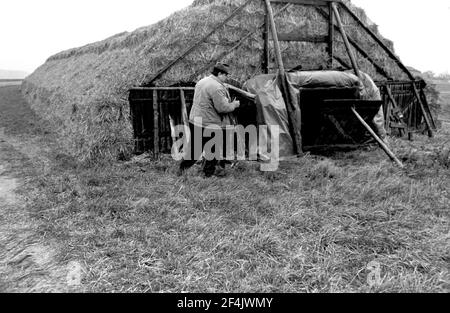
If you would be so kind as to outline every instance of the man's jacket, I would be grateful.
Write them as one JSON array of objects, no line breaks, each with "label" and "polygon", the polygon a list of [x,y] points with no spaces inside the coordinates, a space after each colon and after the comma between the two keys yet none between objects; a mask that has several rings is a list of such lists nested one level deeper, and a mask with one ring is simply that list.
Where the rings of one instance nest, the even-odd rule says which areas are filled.
[{"label": "man's jacket", "polygon": [[[229,93],[226,87],[220,82],[218,78],[213,75],[211,75],[202,79],[196,85],[192,108],[190,114],[190,121],[199,126],[205,127],[212,125],[224,126],[232,124],[232,117],[230,113],[234,111],[236,107],[231,101]],[[194,120],[200,118],[202,119],[201,126]]]}]

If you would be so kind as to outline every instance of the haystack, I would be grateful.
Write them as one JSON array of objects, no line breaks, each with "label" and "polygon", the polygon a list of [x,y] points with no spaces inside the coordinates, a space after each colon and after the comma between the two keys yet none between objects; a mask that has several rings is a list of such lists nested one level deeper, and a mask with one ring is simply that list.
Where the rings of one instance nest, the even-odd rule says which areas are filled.
[{"label": "haystack", "polygon": [[[130,33],[126,32],[86,46],[61,52],[51,57],[23,83],[23,92],[35,111],[55,126],[67,151],[81,160],[116,157],[133,149],[132,136],[132,127],[129,116],[128,91],[130,87],[144,85],[163,67],[178,57],[190,46],[196,43],[246,1],[242,0],[195,0],[190,6],[153,25],[140,28]],[[179,63],[174,66],[153,84],[157,86],[168,86],[179,83],[195,82],[210,70],[209,63],[220,56],[234,68],[234,79],[241,82],[262,73],[261,64],[264,46],[261,26],[264,22],[264,8],[262,0],[254,0],[244,10]],[[277,27],[282,33],[297,32],[308,34],[327,33],[327,22],[314,8],[292,5],[285,9],[285,4],[273,4],[274,12],[284,9],[276,18]],[[300,66],[305,69],[316,69],[325,67],[327,63],[326,46],[309,43],[294,43],[284,42],[281,47],[287,69]],[[385,68],[396,69],[391,60],[351,24],[351,19],[342,14],[348,34],[358,41]],[[360,65],[362,70],[376,78],[378,74],[368,62],[361,60]],[[370,24],[363,11],[352,6],[355,13],[362,19]],[[249,33],[253,33],[236,49],[224,54]],[[338,42],[336,50],[346,60],[345,47]],[[402,78],[400,70],[389,74],[398,79]],[[376,32],[376,24],[371,28]],[[275,71],[275,62],[271,66]],[[386,44],[393,45],[386,40]]]}]

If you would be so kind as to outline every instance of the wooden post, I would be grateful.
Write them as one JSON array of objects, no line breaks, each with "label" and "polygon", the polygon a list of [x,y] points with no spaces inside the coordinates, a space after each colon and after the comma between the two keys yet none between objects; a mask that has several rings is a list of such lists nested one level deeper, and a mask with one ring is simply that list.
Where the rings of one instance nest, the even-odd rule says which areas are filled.
[{"label": "wooden post", "polygon": [[271,32],[274,45],[276,61],[278,66],[281,89],[285,101],[291,128],[292,132],[292,138],[294,142],[294,150],[297,155],[301,155],[303,152],[302,146],[301,125],[301,117],[299,122],[297,118],[296,112],[299,108],[294,107],[292,100],[292,96],[288,87],[287,79],[285,70],[281,54],[281,50],[279,44],[277,30],[275,24],[272,8],[269,0],[265,0],[267,10],[267,14],[269,19]]},{"label": "wooden post", "polygon": [[420,94],[422,101],[424,105],[424,107],[428,113],[430,118],[430,122],[431,124],[432,130],[436,131],[437,129],[436,125],[431,112],[430,109],[427,99],[423,88],[420,89]]},{"label": "wooden post", "polygon": [[267,14],[272,35],[272,37],[274,45],[275,52],[275,56],[278,68],[280,72],[280,75],[284,76],[285,74],[285,70],[281,54],[281,51],[278,38],[278,34],[276,28],[272,10],[270,2],[270,0],[264,0],[266,5]]},{"label": "wooden post", "polygon": [[410,108],[410,109],[408,121],[408,139],[409,141],[413,141],[414,139],[414,135],[411,129],[412,128],[413,120],[413,107],[414,107],[411,103]]},{"label": "wooden post", "polygon": [[[347,34],[347,38],[350,44],[365,58],[373,65],[379,74],[380,74],[389,80],[392,80],[392,77],[385,71],[383,67],[378,64],[377,63],[356,41],[349,36]],[[316,11],[320,14],[321,14],[328,22],[330,18],[329,14],[320,8],[316,8]],[[334,29],[339,31],[339,27],[335,25],[334,24]],[[334,59],[338,60],[335,55]],[[349,65],[348,68],[352,68]]]},{"label": "wooden post", "polygon": [[[187,108],[186,103],[184,90],[182,89],[180,89],[181,109],[182,120],[184,125],[184,135],[186,139],[187,140],[184,140],[185,143],[190,142],[191,138],[190,136],[194,134],[190,134],[189,119],[187,112]],[[183,146],[183,150],[185,151],[186,147]]]},{"label": "wooden post", "polygon": [[329,4],[329,19],[328,40],[328,44],[329,64],[329,68],[332,69],[333,60],[334,48],[334,17],[332,5],[331,1]]},{"label": "wooden post", "polygon": [[338,61],[341,65],[347,69],[351,69],[351,66],[346,62],[342,59],[335,55],[334,54],[334,59]]},{"label": "wooden post", "polygon": [[270,49],[269,42],[269,31],[270,23],[269,18],[267,12],[267,7],[265,7],[265,13],[266,11],[265,20],[265,24],[263,30],[263,36],[264,44],[263,51],[262,70],[264,74],[268,74],[269,72],[270,57],[269,54]]},{"label": "wooden post", "polygon": [[154,156],[157,157],[159,156],[159,110],[158,95],[157,90],[153,90],[153,105],[154,125],[153,133],[154,149],[153,148]]},{"label": "wooden post", "polygon": [[414,94],[418,102],[425,121],[426,125],[428,129],[428,135],[431,139],[434,136],[433,131],[431,127],[431,123],[429,119],[428,115],[426,111],[423,103],[421,99],[416,86],[414,82],[412,83]]},{"label": "wooden post", "polygon": [[181,108],[182,119],[183,123],[186,127],[189,127],[189,120],[187,112],[187,108],[186,103],[184,90],[180,89]]},{"label": "wooden post", "polygon": [[351,107],[351,110],[353,113],[362,124],[369,132],[371,135],[378,143],[381,147],[386,153],[400,168],[404,168],[404,166],[401,162],[393,153],[389,148],[376,134],[372,129],[357,112],[354,107]]},{"label": "wooden post", "polygon": [[335,3],[331,1],[330,5],[333,11],[344,42],[346,49],[348,53],[355,73],[358,78],[362,81],[362,78],[354,55],[344,29],[338,10]]},{"label": "wooden post", "polygon": [[243,90],[232,85],[225,83],[224,82],[225,87],[231,90],[235,91],[240,94],[244,97],[253,101],[255,100],[257,96],[256,95]]}]

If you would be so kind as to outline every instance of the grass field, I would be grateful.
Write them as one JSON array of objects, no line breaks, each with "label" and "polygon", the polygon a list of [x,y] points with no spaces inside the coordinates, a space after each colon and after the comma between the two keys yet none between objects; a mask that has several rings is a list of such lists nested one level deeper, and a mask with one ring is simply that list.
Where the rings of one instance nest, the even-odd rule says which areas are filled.
[{"label": "grass field", "polygon": [[441,110],[440,118],[449,122],[450,122],[450,82],[438,81],[436,83],[436,89],[440,92],[440,96]]},{"label": "grass field", "polygon": [[[167,156],[156,161],[144,155],[129,161],[91,166],[80,164],[48,142],[55,136],[40,124],[34,124],[34,130],[19,124],[35,120],[23,118],[29,111],[12,109],[12,104],[3,104],[2,112],[8,112],[9,118],[1,120],[10,136],[35,136],[49,161],[50,166],[45,172],[35,169],[20,193],[28,199],[27,211],[30,219],[36,223],[36,236],[43,240],[57,243],[56,259],[61,265],[77,259],[83,266],[83,280],[79,291],[104,292],[401,292],[449,292],[450,231],[450,124],[445,124],[435,138],[416,136],[414,143],[392,138],[390,143],[394,151],[407,166],[404,170],[395,167],[378,148],[323,156],[308,155],[283,164],[277,173],[260,173],[256,164],[243,162],[233,169],[228,169],[226,178],[202,178],[196,166],[181,178],[173,174],[177,164]],[[371,261],[380,268],[380,280],[371,286],[368,282]],[[23,171],[32,165],[19,160],[17,169]]]}]

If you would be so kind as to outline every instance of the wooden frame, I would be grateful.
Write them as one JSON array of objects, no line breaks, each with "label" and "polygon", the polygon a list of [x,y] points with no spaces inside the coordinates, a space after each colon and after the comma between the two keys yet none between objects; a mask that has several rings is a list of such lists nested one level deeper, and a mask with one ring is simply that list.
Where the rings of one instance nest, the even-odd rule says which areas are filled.
[{"label": "wooden frame", "polygon": [[[156,73],[150,80],[145,82],[145,86],[150,86],[173,66],[182,60],[228,22],[239,15],[252,1],[262,1],[265,7],[266,17],[264,22],[245,35],[231,47],[206,64],[190,77],[192,81],[200,74],[207,70],[234,50],[241,46],[245,41],[257,32],[261,31],[264,44],[261,60],[262,73],[269,73],[270,63],[270,41],[273,42],[274,53],[277,66],[280,87],[288,109],[290,129],[297,155],[302,154],[303,150],[301,123],[298,119],[301,114],[300,108],[293,98],[287,80],[282,55],[278,41],[298,41],[327,44],[328,60],[328,67],[332,69],[334,60],[349,68],[353,68],[356,75],[360,77],[356,54],[353,49],[361,55],[374,67],[377,72],[387,79],[391,87],[397,83],[401,86],[411,84],[411,88],[408,92],[413,94],[418,107],[411,107],[407,122],[400,119],[394,119],[390,125],[397,127],[403,135],[406,129],[410,138],[419,124],[417,112],[421,112],[430,138],[436,128],[427,101],[423,94],[423,81],[417,81],[409,71],[392,51],[384,44],[382,40],[361,21],[345,4],[337,0],[247,0],[241,6],[237,8],[223,21],[197,42],[192,45],[177,58],[170,62]],[[293,33],[278,33],[274,18],[283,12],[291,5],[298,5],[313,6],[316,10],[328,23],[328,35],[308,36]],[[165,100],[158,96],[158,92],[178,92],[179,102],[182,112],[182,123],[187,125],[187,107],[186,92],[193,93],[194,87],[162,87],[135,87],[130,89],[130,103],[138,103],[151,102],[153,106],[153,142],[152,146],[156,156],[159,152],[162,138],[158,134],[158,127],[162,125],[166,118],[161,107]],[[349,14],[364,31],[377,43],[408,77],[411,81],[403,82],[393,82],[389,73],[372,58],[368,52],[352,38],[347,35],[344,29],[338,8]],[[394,91],[389,88],[384,88],[385,104],[390,114],[404,104]],[[335,53],[334,49],[337,30],[341,35],[351,63],[350,65]],[[153,96],[139,99],[132,99],[131,93],[145,92],[151,91]],[[272,4],[286,4],[274,14],[272,9]],[[132,114],[144,114],[148,112],[143,106]],[[241,93],[246,99],[252,99],[251,95]],[[142,125],[141,130],[145,129],[144,121],[139,121]],[[171,125],[177,121],[168,118]],[[421,84],[418,90],[417,83]],[[144,143],[144,148],[149,146]]]}]

